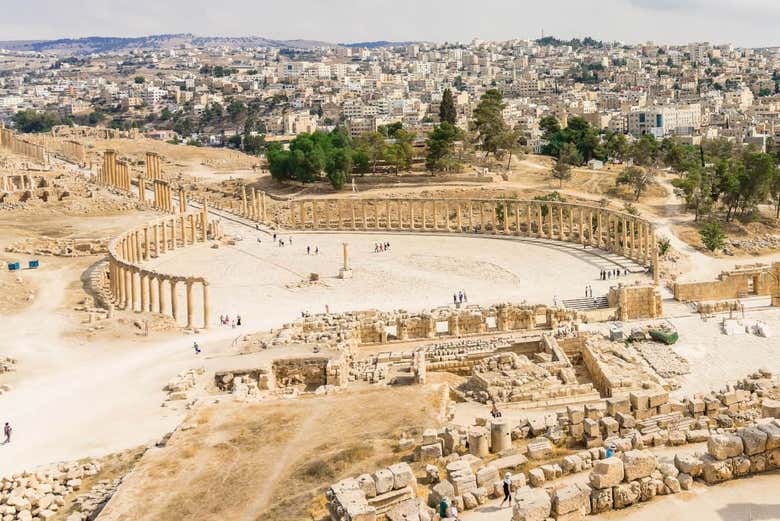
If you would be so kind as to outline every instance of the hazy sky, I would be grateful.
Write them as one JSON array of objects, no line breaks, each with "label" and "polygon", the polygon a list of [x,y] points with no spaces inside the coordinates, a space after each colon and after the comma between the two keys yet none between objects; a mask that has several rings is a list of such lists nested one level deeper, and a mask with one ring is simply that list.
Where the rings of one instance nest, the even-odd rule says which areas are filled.
[{"label": "hazy sky", "polygon": [[189,32],[201,35],[253,35],[279,39],[312,39],[336,42],[375,40],[414,40],[453,41],[477,38],[494,40],[537,37],[542,33],[563,37],[590,35],[600,39],[640,42],[650,40],[668,43],[683,43],[692,41],[729,42],[743,46],[780,45],[780,0],[360,0],[0,0],[0,40],[98,36],[135,36],[152,34]]}]

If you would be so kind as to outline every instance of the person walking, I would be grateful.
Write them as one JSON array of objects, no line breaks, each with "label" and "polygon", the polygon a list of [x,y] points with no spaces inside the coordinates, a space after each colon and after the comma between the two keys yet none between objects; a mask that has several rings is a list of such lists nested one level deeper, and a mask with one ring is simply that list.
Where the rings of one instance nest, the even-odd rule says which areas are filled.
[{"label": "person walking", "polygon": [[311,247],[309,246],[308,245],[306,251],[308,256],[309,254],[310,256],[311,251]]},{"label": "person walking", "polygon": [[193,345],[194,350],[196,355],[201,353],[201,350],[197,342],[194,342]]},{"label": "person walking", "polygon": [[237,326],[241,326],[241,316],[239,315],[237,315]]},{"label": "person walking", "polygon": [[511,505],[511,473],[506,473],[502,482],[504,497],[499,507],[503,507],[503,506],[506,501],[510,507]]},{"label": "person walking", "polygon": [[454,293],[453,296],[453,301],[456,306],[458,303],[458,298],[457,294]]},{"label": "person walking", "polygon": [[10,426],[9,422],[5,422],[4,429],[4,434],[5,438],[4,440],[4,444],[7,444],[11,442],[12,427]]}]

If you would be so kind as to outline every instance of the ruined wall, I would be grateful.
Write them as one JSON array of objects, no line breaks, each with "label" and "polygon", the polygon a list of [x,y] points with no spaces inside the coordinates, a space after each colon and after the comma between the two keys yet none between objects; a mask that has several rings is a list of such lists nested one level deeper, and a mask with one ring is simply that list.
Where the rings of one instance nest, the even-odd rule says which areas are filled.
[{"label": "ruined wall", "polygon": [[662,298],[655,286],[648,285],[624,286],[622,284],[615,287],[610,288],[608,295],[609,308],[617,308],[617,316],[618,320],[628,320],[644,318],[657,318],[663,316]]},{"label": "ruined wall", "polygon": [[710,300],[718,300],[742,298],[749,295],[762,296],[771,296],[776,295],[780,289],[779,279],[780,275],[780,263],[776,263],[771,266],[751,269],[738,269],[728,272],[721,273],[716,281],[685,283],[676,283],[673,288],[675,299],[685,302],[694,302]]}]

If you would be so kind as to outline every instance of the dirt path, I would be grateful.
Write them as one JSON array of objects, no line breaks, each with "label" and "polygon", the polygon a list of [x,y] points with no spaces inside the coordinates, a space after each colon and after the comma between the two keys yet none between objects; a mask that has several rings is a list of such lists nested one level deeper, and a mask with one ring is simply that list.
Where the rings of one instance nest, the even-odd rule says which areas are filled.
[{"label": "dirt path", "polygon": [[283,472],[297,455],[304,439],[312,435],[312,428],[322,419],[323,411],[317,410],[309,415],[302,423],[297,426],[297,433],[286,442],[283,448],[279,447],[278,456],[263,482],[263,486],[258,492],[252,504],[247,506],[243,519],[247,521],[255,521],[261,518],[260,514],[267,509],[272,494]]}]

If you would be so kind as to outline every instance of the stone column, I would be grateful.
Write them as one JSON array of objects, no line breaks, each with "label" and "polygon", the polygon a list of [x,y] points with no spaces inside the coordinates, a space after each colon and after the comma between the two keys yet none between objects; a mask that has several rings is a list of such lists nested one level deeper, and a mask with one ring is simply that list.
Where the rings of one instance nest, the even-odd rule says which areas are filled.
[{"label": "stone column", "polygon": [[190,230],[191,244],[196,244],[198,240],[197,233],[197,229],[196,214],[189,214],[187,218],[188,218]]},{"label": "stone column", "polygon": [[520,209],[520,205],[516,200],[513,204],[514,209],[515,231],[515,236],[521,236],[521,226]]},{"label": "stone column", "polygon": [[171,315],[176,323],[178,319],[178,296],[176,291],[177,279],[171,277],[170,282],[170,289],[171,311]]},{"label": "stone column", "polygon": [[161,276],[157,276],[158,309],[160,314],[168,314],[168,306],[165,294],[165,288],[167,280],[163,279]]},{"label": "stone column", "polygon": [[138,182],[139,201],[143,204],[147,203],[146,202],[145,181],[143,177],[139,176],[137,180]]},{"label": "stone column", "polygon": [[119,297],[117,302],[120,307],[125,307],[128,299],[128,290],[126,284],[127,280],[124,266],[117,264],[117,280],[119,288]]},{"label": "stone column", "polygon": [[160,224],[162,229],[162,253],[166,253],[168,250],[168,244],[167,219],[163,219]]},{"label": "stone column", "polygon": [[132,310],[135,312],[141,312],[140,305],[141,296],[140,293],[140,272],[136,269],[132,269]]},{"label": "stone column", "polygon": [[386,225],[387,224],[386,230],[391,230],[392,228],[391,218],[390,211],[390,202],[387,198],[385,201]]},{"label": "stone column", "polygon": [[203,328],[207,329],[209,326],[210,308],[209,293],[209,283],[205,280],[202,281],[203,295],[202,294],[203,302]]},{"label": "stone column", "polygon": [[657,243],[657,238],[655,234],[655,230],[653,226],[650,231],[650,237],[652,248],[652,265],[654,284],[658,285],[660,276],[659,269],[659,253]]},{"label": "stone column", "polygon": [[202,227],[201,231],[202,237],[202,242],[206,242],[208,238],[208,225],[209,221],[208,214],[208,202],[207,198],[204,198],[202,207],[201,216],[201,221]]},{"label": "stone column", "polygon": [[150,304],[149,297],[149,280],[148,273],[142,270],[139,274],[140,280],[141,312],[150,311],[149,304]]},{"label": "stone column", "polygon": [[361,200],[361,209],[362,225],[362,229],[366,230],[368,228],[367,207],[367,203],[364,199],[362,202]]},{"label": "stone column", "polygon": [[437,204],[436,206],[437,201],[433,199],[432,203],[433,209],[432,207],[433,213],[433,229],[435,232],[438,228],[438,222]]},{"label": "stone column", "polygon": [[239,214],[243,217],[246,217],[247,213],[247,197],[246,188],[243,184],[241,187],[241,214]]},{"label": "stone column", "polygon": [[508,234],[509,230],[509,209],[508,207],[509,203],[508,201],[504,201],[503,206],[503,222],[504,220],[503,226],[503,230],[505,234]]},{"label": "stone column", "polygon": [[193,279],[186,279],[185,284],[186,282],[186,329],[193,329],[193,315],[194,311],[193,302]]},{"label": "stone column", "polygon": [[474,227],[473,210],[473,201],[469,200],[468,205],[468,219],[469,227],[470,231],[473,231]]},{"label": "stone column", "polygon": [[415,200],[410,200],[409,203],[410,228],[410,230],[414,230],[415,228],[415,215],[414,208],[417,201]]},{"label": "stone column", "polygon": [[543,205],[539,203],[536,207],[538,214],[538,236],[543,239],[544,236],[544,224]]},{"label": "stone column", "polygon": [[357,229],[357,221],[356,214],[355,203],[354,199],[349,201],[351,216],[351,227],[353,230]]},{"label": "stone column", "polygon": [[463,232],[463,222],[462,209],[462,205],[461,201],[457,201],[457,220],[458,232],[461,233]]}]

